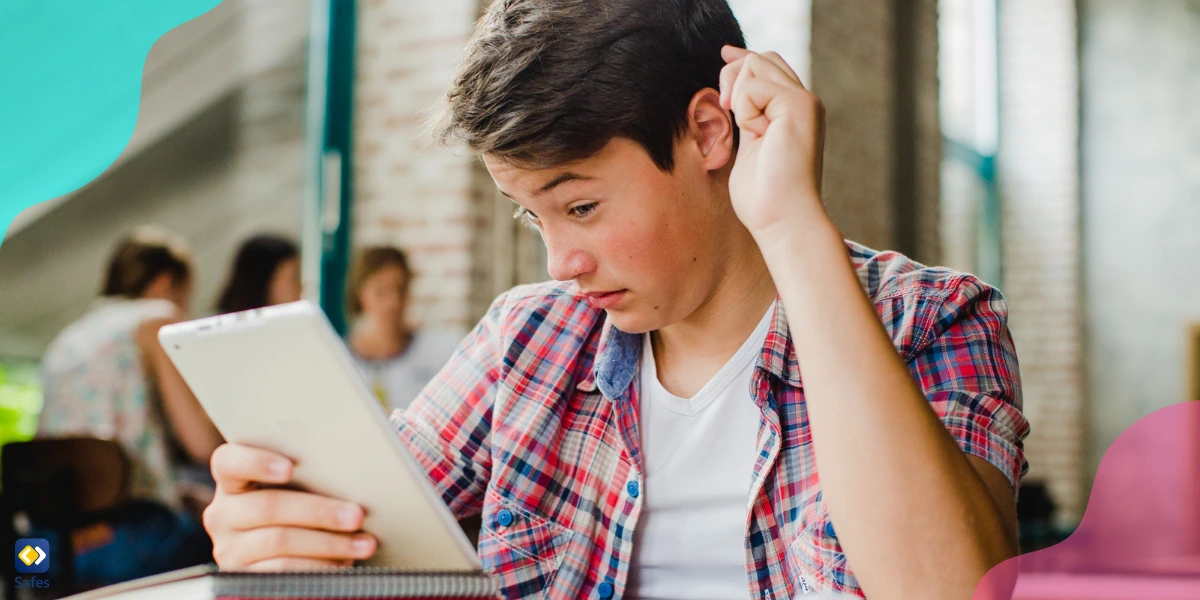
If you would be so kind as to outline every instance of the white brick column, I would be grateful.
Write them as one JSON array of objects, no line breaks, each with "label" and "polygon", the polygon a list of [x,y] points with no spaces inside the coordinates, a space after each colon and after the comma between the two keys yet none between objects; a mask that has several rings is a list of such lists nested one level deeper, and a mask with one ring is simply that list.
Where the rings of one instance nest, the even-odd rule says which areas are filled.
[{"label": "white brick column", "polygon": [[1079,133],[1077,22],[1075,3],[1069,0],[1006,0],[999,3],[1000,112],[1001,118],[998,175],[1001,190],[1004,290],[1011,312],[1010,325],[1017,347],[1024,387],[1025,413],[1033,428],[1025,446],[1031,469],[1028,478],[1045,480],[1061,510],[1059,517],[1072,522],[1080,517],[1086,498],[1084,448],[1085,435],[1081,371],[1079,179],[1078,147]]}]

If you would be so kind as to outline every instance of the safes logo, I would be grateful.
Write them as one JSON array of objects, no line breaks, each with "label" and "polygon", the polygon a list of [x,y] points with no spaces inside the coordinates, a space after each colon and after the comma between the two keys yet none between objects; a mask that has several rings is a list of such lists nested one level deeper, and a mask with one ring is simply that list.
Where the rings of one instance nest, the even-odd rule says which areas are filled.
[{"label": "safes logo", "polygon": [[18,540],[15,546],[15,567],[18,573],[44,573],[48,571],[50,566],[49,545],[45,539],[35,538],[27,538]]}]

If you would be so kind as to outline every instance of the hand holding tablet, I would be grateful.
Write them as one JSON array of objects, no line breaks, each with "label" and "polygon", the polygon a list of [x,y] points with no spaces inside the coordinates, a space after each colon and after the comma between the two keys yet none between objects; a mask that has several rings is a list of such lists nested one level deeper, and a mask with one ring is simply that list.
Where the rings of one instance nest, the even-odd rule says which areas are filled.
[{"label": "hand holding tablet", "polygon": [[277,570],[341,565],[370,556],[365,564],[437,571],[478,571],[480,566],[473,548],[425,474],[406,451],[360,375],[344,345],[316,305],[304,301],[172,325],[161,329],[159,341],[229,444],[214,453],[213,470],[219,489],[213,504],[206,512],[205,523],[214,539],[214,554],[223,568]]}]

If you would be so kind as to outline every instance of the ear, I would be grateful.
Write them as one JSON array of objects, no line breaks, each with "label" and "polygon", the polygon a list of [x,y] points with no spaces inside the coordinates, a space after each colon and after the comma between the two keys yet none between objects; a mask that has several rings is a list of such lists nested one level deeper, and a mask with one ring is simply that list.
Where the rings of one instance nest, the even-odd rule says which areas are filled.
[{"label": "ear", "polygon": [[728,165],[733,154],[733,144],[734,122],[731,113],[720,106],[720,92],[711,88],[705,88],[694,95],[688,107],[689,122],[688,127],[688,136],[699,156],[700,163],[706,171],[718,170]]}]

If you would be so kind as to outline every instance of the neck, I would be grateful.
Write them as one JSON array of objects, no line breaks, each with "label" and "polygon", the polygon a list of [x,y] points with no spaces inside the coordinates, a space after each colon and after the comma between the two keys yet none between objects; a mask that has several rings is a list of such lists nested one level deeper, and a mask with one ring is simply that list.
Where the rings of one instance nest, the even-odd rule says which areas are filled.
[{"label": "neck", "polygon": [[652,333],[653,349],[660,373],[664,372],[663,367],[680,366],[686,362],[702,365],[700,371],[715,371],[733,356],[751,334],[777,296],[774,284],[760,251],[750,234],[742,227],[729,238],[733,245],[727,261],[719,266],[723,275],[701,307],[686,319]]},{"label": "neck", "polygon": [[386,324],[378,323],[368,318],[355,328],[350,337],[350,345],[359,355],[368,358],[386,358],[400,354],[406,350],[411,338],[409,329],[405,323]]}]

